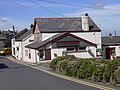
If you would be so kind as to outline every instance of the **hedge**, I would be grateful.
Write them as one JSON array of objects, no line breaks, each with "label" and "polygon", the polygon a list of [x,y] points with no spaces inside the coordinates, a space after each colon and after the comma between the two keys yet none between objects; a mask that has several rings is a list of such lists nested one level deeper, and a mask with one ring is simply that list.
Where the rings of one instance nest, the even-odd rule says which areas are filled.
[{"label": "hedge", "polygon": [[114,60],[110,61],[100,60],[96,58],[90,59],[79,59],[79,60],[75,57],[72,55],[68,56],[70,55],[66,56],[58,57],[52,60],[50,64],[50,68],[52,68],[52,70],[56,71],[69,76],[73,76],[81,79],[85,79],[99,82],[105,81],[106,82],[112,82],[111,79],[112,78],[116,76],[116,72],[115,72],[118,68],[119,65],[120,67],[120,58],[118,58]]}]

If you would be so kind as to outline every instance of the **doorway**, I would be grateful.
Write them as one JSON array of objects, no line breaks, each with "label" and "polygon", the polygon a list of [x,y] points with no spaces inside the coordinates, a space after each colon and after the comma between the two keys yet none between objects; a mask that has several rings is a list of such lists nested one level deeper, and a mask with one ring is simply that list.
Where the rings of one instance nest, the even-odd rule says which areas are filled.
[{"label": "doorway", "polygon": [[115,48],[106,48],[106,59],[111,59],[111,55],[112,57],[115,53]]},{"label": "doorway", "polygon": [[45,60],[51,60],[51,49],[45,49]]}]

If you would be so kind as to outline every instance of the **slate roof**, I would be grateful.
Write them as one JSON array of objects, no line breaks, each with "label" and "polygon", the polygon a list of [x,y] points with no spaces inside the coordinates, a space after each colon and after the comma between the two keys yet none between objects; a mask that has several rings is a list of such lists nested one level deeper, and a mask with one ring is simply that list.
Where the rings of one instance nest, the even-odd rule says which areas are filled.
[{"label": "slate roof", "polygon": [[34,48],[32,49],[37,48],[44,45],[45,44],[58,37],[65,34],[66,33],[59,33],[61,34],[57,34],[53,36],[52,37],[45,40],[41,42],[34,42],[24,47],[30,48]]},{"label": "slate roof", "polygon": [[32,34],[32,30],[27,30],[26,32],[21,35],[21,36],[16,39],[16,41],[21,41],[29,35]]},{"label": "slate roof", "polygon": [[[82,21],[80,17],[75,17],[77,18],[35,18],[35,24],[37,24],[39,28],[40,32],[67,32],[65,31],[73,32],[76,31],[74,32],[78,31],[76,32],[80,31],[78,32],[82,31],[81,32],[83,31],[82,26]],[[99,28],[89,16],[89,22],[90,26],[89,24],[90,31],[101,31]]]},{"label": "slate roof", "polygon": [[26,32],[29,30],[26,28],[25,29],[21,31],[12,37],[13,38],[17,39],[18,38]]},{"label": "slate roof", "polygon": [[105,45],[120,44],[120,36],[105,36],[103,37],[102,38],[102,44]]},{"label": "slate roof", "polygon": [[[63,36],[64,37],[68,35],[68,32],[67,33],[60,33],[60,34],[57,34],[47,39],[45,41],[42,41],[42,42],[34,42],[24,47],[35,49],[39,48],[49,43],[49,42],[54,42],[57,41],[57,38],[59,38]],[[84,40],[80,43],[81,46],[84,46],[84,45],[90,45],[91,44],[93,45],[96,46],[96,44],[90,42],[83,39],[80,40]],[[76,38],[77,37],[78,39],[80,39],[79,37],[73,35]],[[70,33],[69,34],[70,34]],[[71,34],[72,35],[72,34]],[[86,43],[87,42],[87,43]]]}]

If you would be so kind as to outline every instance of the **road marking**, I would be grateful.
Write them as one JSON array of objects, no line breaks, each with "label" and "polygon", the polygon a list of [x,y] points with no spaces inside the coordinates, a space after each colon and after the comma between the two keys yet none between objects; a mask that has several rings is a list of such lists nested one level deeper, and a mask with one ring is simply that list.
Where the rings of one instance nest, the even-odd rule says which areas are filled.
[{"label": "road marking", "polygon": [[36,69],[44,72],[57,77],[62,78],[66,80],[72,81],[77,83],[81,84],[92,87],[104,90],[115,90],[117,89],[107,87],[105,86],[100,85],[88,82],[80,80],[73,78],[63,75],[59,74],[49,71],[43,69],[33,66],[19,62],[16,61],[11,59],[12,58],[7,58],[10,60],[17,63],[22,64],[26,66],[28,66],[34,69]]}]

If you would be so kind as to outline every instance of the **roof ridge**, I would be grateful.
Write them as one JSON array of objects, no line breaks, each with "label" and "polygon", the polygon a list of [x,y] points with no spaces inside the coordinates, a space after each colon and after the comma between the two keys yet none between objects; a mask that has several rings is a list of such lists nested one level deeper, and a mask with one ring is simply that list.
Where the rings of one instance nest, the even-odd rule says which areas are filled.
[{"label": "roof ridge", "polygon": [[58,17],[60,18],[35,18],[35,20],[38,19],[80,19],[82,17],[66,17],[62,18]]}]

